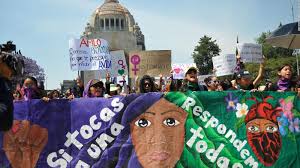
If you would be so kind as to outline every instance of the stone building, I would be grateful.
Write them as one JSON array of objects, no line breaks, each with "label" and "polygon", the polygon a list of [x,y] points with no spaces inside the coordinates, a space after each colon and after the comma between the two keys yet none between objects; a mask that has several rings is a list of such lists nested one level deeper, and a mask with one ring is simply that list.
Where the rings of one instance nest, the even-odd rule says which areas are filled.
[{"label": "stone building", "polygon": [[[89,39],[102,38],[108,41],[110,45],[111,50],[124,50],[126,56],[128,57],[128,53],[131,51],[138,51],[145,50],[145,45],[144,36],[140,28],[129,11],[125,7],[120,4],[118,0],[106,0],[103,4],[95,10],[90,18],[89,22],[88,22],[82,35],[82,37]],[[81,75],[86,76],[90,76],[92,77],[95,72],[91,71],[87,71],[85,72],[81,72]],[[86,83],[87,81],[83,81]]]}]

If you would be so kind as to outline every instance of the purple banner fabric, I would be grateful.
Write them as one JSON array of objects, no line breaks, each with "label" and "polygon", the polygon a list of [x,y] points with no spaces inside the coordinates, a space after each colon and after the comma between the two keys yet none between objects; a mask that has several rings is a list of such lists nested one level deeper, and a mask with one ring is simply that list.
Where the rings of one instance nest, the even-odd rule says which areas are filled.
[{"label": "purple banner fabric", "polygon": [[[19,102],[15,103],[14,119],[15,119],[13,128],[8,132],[0,134],[0,167],[15,167],[25,161],[27,156],[36,157],[30,159],[32,163],[26,163],[28,167],[104,167],[109,167],[112,165],[119,167],[126,164],[130,167],[141,167],[138,162],[134,153],[132,154],[133,148],[129,134],[130,130],[129,123],[163,96],[159,92],[145,95],[131,95],[124,97],[116,97],[109,99],[96,98],[80,99],[76,99],[72,101],[64,100],[52,100],[48,103],[40,100],[35,100]],[[120,153],[119,157],[116,157],[116,153]]]}]

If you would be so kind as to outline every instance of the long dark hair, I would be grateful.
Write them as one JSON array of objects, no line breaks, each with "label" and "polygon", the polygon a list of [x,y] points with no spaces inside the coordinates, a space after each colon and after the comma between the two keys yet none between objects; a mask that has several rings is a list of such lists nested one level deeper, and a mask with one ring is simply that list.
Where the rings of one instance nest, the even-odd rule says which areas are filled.
[{"label": "long dark hair", "polygon": [[145,88],[144,90],[144,85],[146,80],[149,80],[151,86],[149,87],[151,87],[150,92],[156,92],[156,90],[153,78],[148,75],[144,75],[140,81],[140,93],[146,93]]}]

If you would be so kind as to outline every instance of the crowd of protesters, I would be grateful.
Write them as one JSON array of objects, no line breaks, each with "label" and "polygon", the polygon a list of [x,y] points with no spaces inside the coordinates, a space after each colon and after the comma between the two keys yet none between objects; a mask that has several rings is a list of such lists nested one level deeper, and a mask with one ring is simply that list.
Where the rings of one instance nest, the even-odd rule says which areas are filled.
[{"label": "crowd of protesters", "polygon": [[[140,80],[138,76],[135,79],[134,84],[131,88],[126,81],[124,75],[121,84],[117,84],[112,81],[110,76],[108,73],[104,82],[98,79],[93,79],[87,82],[86,87],[80,78],[76,79],[75,86],[67,89],[66,93],[62,93],[58,90],[53,90],[46,93],[42,84],[39,85],[38,81],[33,77],[26,77],[22,85],[17,87],[14,93],[14,100],[42,99],[46,101],[53,99],[67,98],[71,100],[75,98],[84,98],[103,97],[108,98],[117,95],[125,95],[133,93],[164,92],[170,92],[179,91],[183,92],[190,91],[229,91],[233,90],[252,91],[277,91],[281,92],[288,91],[298,91],[298,81],[293,79],[291,65],[283,65],[277,69],[278,78],[277,82],[272,83],[269,79],[263,80],[264,66],[264,62],[260,64],[258,75],[254,80],[251,75],[245,68],[239,57],[237,55],[237,65],[233,77],[225,79],[221,81],[215,76],[210,76],[204,79],[204,84],[199,84],[198,77],[199,72],[197,67],[190,67],[186,69],[184,79],[173,79],[172,70],[170,76],[164,79],[162,75],[160,75],[158,80],[148,75],[144,75]],[[262,84],[262,80],[267,82]]]}]

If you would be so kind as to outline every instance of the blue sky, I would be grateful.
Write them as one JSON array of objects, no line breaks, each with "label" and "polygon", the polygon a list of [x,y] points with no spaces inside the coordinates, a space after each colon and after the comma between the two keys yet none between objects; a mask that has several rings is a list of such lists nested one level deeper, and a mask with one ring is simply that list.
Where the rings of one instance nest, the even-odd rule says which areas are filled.
[{"label": "blue sky", "polygon": [[[295,10],[295,20],[297,20],[297,4],[296,0],[165,0],[161,1],[157,0],[119,0],[121,4],[128,8],[140,26],[145,36],[146,50],[172,49],[172,63],[188,63],[193,62],[191,55],[196,44],[202,36],[207,35],[216,40],[222,50],[221,54],[235,53],[236,36],[239,35],[240,42],[254,42],[254,40],[262,32],[276,29],[280,22],[285,24],[293,21],[291,9],[291,4],[294,4]],[[47,89],[51,89],[58,88],[63,79],[73,79],[77,76],[77,72],[72,72],[69,67],[68,50],[68,40],[71,38],[79,38],[86,24],[94,10],[104,2],[104,0],[28,0],[24,1],[18,0],[2,0],[0,3],[0,14],[1,18],[0,27],[0,43],[4,43],[8,40],[13,40],[19,50],[20,48],[23,55],[35,59],[45,70],[47,77]]]}]

